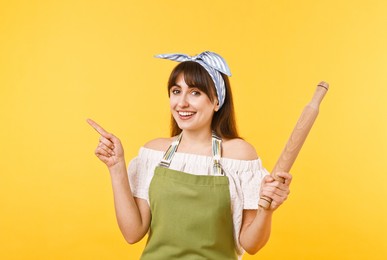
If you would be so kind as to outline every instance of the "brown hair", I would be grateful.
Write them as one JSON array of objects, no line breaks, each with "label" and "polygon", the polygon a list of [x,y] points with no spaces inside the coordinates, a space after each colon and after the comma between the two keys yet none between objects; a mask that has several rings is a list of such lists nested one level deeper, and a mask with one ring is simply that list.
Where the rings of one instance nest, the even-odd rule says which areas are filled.
[{"label": "brown hair", "polygon": [[[208,96],[211,101],[217,98],[214,83],[211,77],[208,73],[199,63],[191,61],[187,61],[178,64],[171,73],[168,83],[168,96],[170,92],[170,89],[174,86],[179,75],[183,73],[185,82],[188,86],[197,88]],[[226,93],[223,106],[216,112],[214,114],[211,125],[212,130],[220,137],[229,139],[236,138],[240,138],[237,131],[234,109],[231,89],[228,77],[221,73],[222,76],[225,83]],[[171,137],[180,134],[182,130],[178,126],[172,115],[171,118]]]}]

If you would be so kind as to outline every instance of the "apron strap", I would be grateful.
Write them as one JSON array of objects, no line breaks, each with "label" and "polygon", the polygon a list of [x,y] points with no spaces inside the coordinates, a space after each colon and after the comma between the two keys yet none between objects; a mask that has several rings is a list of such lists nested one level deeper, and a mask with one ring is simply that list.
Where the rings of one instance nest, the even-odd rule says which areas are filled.
[{"label": "apron strap", "polygon": [[222,168],[220,163],[221,153],[221,142],[222,142],[221,138],[217,136],[215,132],[213,132],[212,135],[212,151],[214,163],[213,168],[213,174],[216,175],[223,175],[223,173]]},{"label": "apron strap", "polygon": [[162,159],[158,165],[166,168],[169,168],[170,164],[175,153],[177,149],[179,144],[182,137],[182,133],[180,133],[177,137],[172,143],[169,147],[167,151],[165,153]]},{"label": "apron strap", "polygon": [[[215,134],[213,131],[212,136],[212,153],[214,162],[213,169],[213,174],[216,175],[223,175],[223,171],[220,163],[221,153],[221,145],[222,139]],[[162,159],[159,164],[159,166],[167,168],[169,168],[170,165],[174,155],[176,153],[177,149],[182,137],[182,133],[180,133],[177,137],[172,143],[165,153]]]}]

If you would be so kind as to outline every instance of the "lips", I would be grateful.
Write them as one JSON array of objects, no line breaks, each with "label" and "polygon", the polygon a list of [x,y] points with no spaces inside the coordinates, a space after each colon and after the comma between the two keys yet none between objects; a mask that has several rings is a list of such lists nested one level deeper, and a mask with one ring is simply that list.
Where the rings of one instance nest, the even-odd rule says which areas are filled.
[{"label": "lips", "polygon": [[187,111],[178,111],[178,114],[180,118],[184,120],[189,119],[194,115],[196,114],[195,112]]}]

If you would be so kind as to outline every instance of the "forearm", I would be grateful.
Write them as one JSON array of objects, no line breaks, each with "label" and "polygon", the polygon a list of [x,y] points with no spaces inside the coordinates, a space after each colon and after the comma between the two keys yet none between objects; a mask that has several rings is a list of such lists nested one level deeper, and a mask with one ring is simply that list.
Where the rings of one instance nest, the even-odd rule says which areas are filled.
[{"label": "forearm", "polygon": [[92,120],[88,118],[87,122],[100,134],[99,143],[95,151],[95,155],[108,167],[111,177],[116,215],[117,221],[121,231],[127,242],[134,243],[140,240],[146,233],[148,229],[150,221],[150,211],[146,201],[134,198],[131,191],[127,174],[123,148],[119,139],[112,134],[105,131],[102,127]]},{"label": "forearm", "polygon": [[266,244],[270,237],[271,229],[272,214],[287,198],[289,194],[289,187],[292,177],[289,173],[283,172],[278,172],[277,175],[285,180],[285,182],[280,182],[276,180],[270,175],[265,176],[262,182],[261,187],[260,196],[265,196],[272,199],[272,201],[269,209],[264,209],[260,207],[255,211],[249,210],[251,211],[245,210],[243,213],[243,221],[240,236],[240,242],[243,248],[250,254],[255,254]]},{"label": "forearm", "polygon": [[253,221],[248,225],[241,230],[240,238],[240,243],[247,253],[252,254],[256,253],[266,244],[269,239],[271,231],[271,227],[272,217],[273,211],[269,210],[265,210],[261,208],[258,208],[256,215]]},{"label": "forearm", "polygon": [[148,229],[146,224],[142,219],[140,211],[131,191],[127,174],[125,162],[118,164],[111,168],[109,170],[111,177],[114,199],[115,211],[118,224],[121,231],[127,242],[132,244],[140,240],[144,236]]}]

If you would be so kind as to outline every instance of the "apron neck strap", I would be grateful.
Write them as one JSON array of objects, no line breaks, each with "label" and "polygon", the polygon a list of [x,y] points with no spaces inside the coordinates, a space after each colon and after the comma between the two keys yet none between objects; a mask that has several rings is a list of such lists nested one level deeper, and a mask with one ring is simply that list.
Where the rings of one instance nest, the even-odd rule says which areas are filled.
[{"label": "apron neck strap", "polygon": [[[213,167],[213,174],[216,175],[223,175],[223,173],[220,162],[221,154],[221,144],[222,140],[221,138],[217,136],[215,132],[212,132],[212,152],[214,164]],[[180,133],[168,148],[159,164],[159,166],[167,168],[169,168],[170,165],[174,155],[176,153],[177,149],[182,137],[182,133]]]},{"label": "apron neck strap", "polygon": [[172,143],[167,150],[164,155],[159,165],[160,166],[167,168],[169,168],[170,164],[175,153],[177,149],[182,137],[182,133],[180,133]]},{"label": "apron neck strap", "polygon": [[223,173],[220,162],[221,154],[221,144],[222,140],[221,138],[217,136],[215,132],[212,132],[212,151],[214,163],[213,168],[213,174],[216,175],[223,175]]}]

